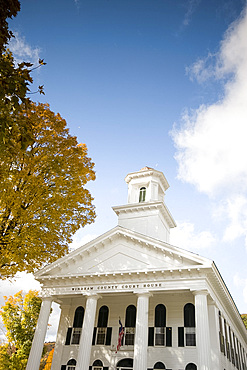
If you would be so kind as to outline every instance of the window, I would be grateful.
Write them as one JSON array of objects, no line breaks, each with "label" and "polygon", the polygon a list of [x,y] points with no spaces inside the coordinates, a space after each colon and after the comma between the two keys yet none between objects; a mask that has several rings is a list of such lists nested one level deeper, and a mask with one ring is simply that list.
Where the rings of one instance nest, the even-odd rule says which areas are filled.
[{"label": "window", "polygon": [[92,369],[95,370],[103,370],[103,364],[101,360],[95,360],[93,364],[93,365]]},{"label": "window", "polygon": [[120,360],[117,364],[117,370],[133,370],[133,359],[128,358]]},{"label": "window", "polygon": [[76,360],[74,359],[70,359],[67,363],[66,370],[75,370],[76,366]]},{"label": "window", "polygon": [[184,306],[184,317],[185,337],[185,345],[188,346],[194,346],[196,345],[196,341],[195,322],[195,308],[193,304],[191,303],[189,303]]},{"label": "window", "polygon": [[189,363],[189,365],[188,363],[185,369],[186,370],[197,370],[197,366],[193,363]]},{"label": "window", "polygon": [[141,187],[140,189],[139,198],[139,202],[145,202],[146,194],[146,189],[145,187]]},{"label": "window", "polygon": [[172,346],[172,328],[170,327],[166,327],[166,307],[162,304],[158,304],[155,308],[155,312],[154,327],[149,327],[148,340],[148,346]]},{"label": "window", "polygon": [[84,308],[81,306],[79,306],[75,311],[73,325],[73,327],[68,328],[65,345],[75,344],[79,344],[82,327],[84,315]]},{"label": "window", "polygon": [[164,305],[162,304],[160,304],[155,307],[155,346],[164,346],[165,344],[165,336],[166,318],[166,309]]},{"label": "window", "polygon": [[220,348],[221,352],[225,354],[225,346],[223,333],[222,324],[222,320],[221,313],[219,310],[219,332]]},{"label": "window", "polygon": [[161,370],[166,369],[165,365],[161,362],[157,362],[154,366],[153,370],[154,369],[157,370]]},{"label": "window", "polygon": [[227,328],[226,320],[224,318],[224,327],[225,337],[226,351],[227,357],[230,361],[230,346],[228,341],[228,337]]},{"label": "window", "polygon": [[97,327],[94,328],[92,345],[111,345],[112,327],[108,327],[108,322],[109,310],[107,306],[102,306],[99,311]]},{"label": "window", "polygon": [[232,341],[232,332],[230,326],[229,329],[229,337],[230,341],[231,355],[231,360],[233,365],[235,365],[235,357]]},{"label": "window", "polygon": [[125,325],[125,345],[134,345],[135,328],[136,322],[136,307],[133,305],[129,305],[126,310]]},{"label": "window", "polygon": [[79,344],[81,332],[81,328],[73,328],[71,343],[72,344]]},{"label": "window", "polygon": [[96,344],[99,345],[104,345],[106,340],[107,327],[108,321],[109,310],[107,306],[102,306],[99,311],[98,321],[97,328],[97,335]]}]

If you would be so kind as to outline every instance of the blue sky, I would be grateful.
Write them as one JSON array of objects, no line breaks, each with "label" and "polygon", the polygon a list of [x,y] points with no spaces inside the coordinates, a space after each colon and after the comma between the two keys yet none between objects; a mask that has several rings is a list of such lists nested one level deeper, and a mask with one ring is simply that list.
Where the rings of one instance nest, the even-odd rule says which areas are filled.
[{"label": "blue sky", "polygon": [[[247,152],[246,144],[247,88],[247,26],[246,1],[238,0],[55,0],[22,0],[20,14],[9,23],[17,38],[9,45],[17,59],[36,62],[39,57],[46,60],[47,65],[33,74],[34,79],[33,92],[37,85],[44,85],[45,96],[32,95],[33,99],[50,104],[52,110],[61,114],[66,120],[71,133],[88,146],[89,154],[95,164],[97,180],[88,186],[95,199],[97,218],[94,224],[87,226],[76,234],[72,249],[116,226],[117,218],[110,206],[127,203],[127,186],[124,181],[126,174],[148,166],[164,172],[170,185],[165,201],[178,225],[171,237],[171,243],[214,260],[220,271],[241,313],[247,312]],[[35,287],[32,277],[22,275],[13,284],[2,283],[0,290],[3,295],[13,294],[24,286]]]}]

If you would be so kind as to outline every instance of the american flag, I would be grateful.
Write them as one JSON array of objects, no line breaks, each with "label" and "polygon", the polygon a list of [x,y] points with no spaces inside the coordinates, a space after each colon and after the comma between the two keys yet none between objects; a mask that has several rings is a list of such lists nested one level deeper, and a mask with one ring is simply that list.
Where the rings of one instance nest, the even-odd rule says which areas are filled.
[{"label": "american flag", "polygon": [[120,319],[119,320],[119,326],[120,324],[119,331],[118,342],[116,350],[116,354],[120,348],[122,344],[122,340],[124,333],[124,329]]}]

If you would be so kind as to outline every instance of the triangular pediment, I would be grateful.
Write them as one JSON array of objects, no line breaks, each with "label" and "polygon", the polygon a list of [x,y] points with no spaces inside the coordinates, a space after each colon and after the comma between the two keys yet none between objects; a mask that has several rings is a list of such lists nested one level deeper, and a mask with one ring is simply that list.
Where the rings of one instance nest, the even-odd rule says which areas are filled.
[{"label": "triangular pediment", "polygon": [[80,276],[89,275],[122,273],[135,272],[143,272],[179,269],[212,265],[211,261],[198,255],[176,247],[150,237],[117,226],[117,227],[79,248],[36,273],[37,278],[47,277],[72,276]]}]

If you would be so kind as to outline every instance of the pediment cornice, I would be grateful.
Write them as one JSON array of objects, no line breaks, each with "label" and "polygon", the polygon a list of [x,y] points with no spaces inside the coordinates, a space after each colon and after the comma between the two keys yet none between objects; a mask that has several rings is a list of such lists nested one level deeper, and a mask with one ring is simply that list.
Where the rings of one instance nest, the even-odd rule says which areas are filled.
[{"label": "pediment cornice", "polygon": [[54,274],[51,272],[58,268],[61,272],[65,268],[74,265],[78,260],[82,260],[86,257],[99,252],[106,244],[111,243],[118,239],[119,240],[123,239],[132,243],[136,243],[145,248],[155,251],[163,256],[175,261],[191,260],[196,265],[211,265],[211,261],[205,258],[193,253],[171,245],[165,242],[159,240],[124,228],[120,226],[118,226],[104,234],[61,258],[34,274],[37,279],[46,276]]},{"label": "pediment cornice", "polygon": [[117,215],[118,216],[122,215],[123,214],[130,214],[134,212],[143,212],[148,210],[149,211],[156,211],[156,210],[160,211],[161,215],[163,216],[170,228],[173,228],[177,226],[170,212],[167,207],[162,201],[157,201],[159,202],[154,202],[132,203],[125,205],[112,207],[112,208]]}]

